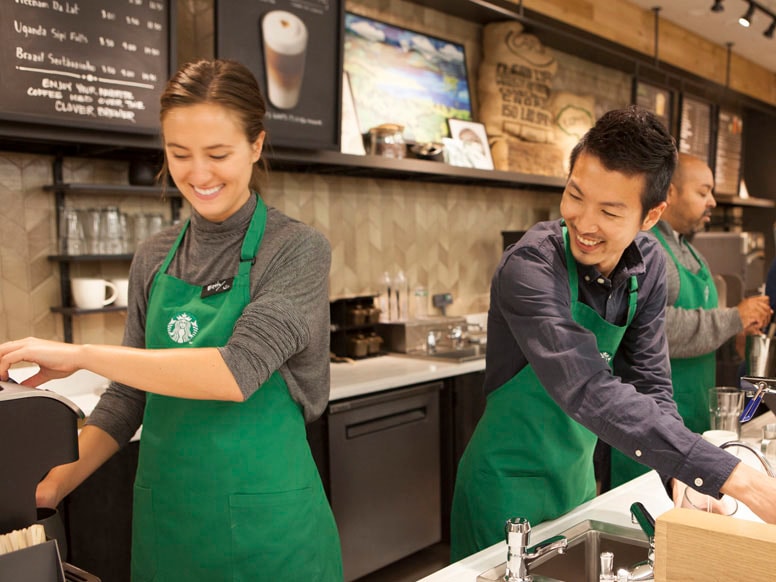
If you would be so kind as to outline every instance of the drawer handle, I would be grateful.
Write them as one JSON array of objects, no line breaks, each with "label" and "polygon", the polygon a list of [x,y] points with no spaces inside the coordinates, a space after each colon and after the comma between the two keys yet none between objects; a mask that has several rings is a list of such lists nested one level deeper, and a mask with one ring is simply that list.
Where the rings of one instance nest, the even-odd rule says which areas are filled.
[{"label": "drawer handle", "polygon": [[377,418],[347,426],[346,429],[346,438],[350,439],[378,432],[425,419],[427,415],[425,406],[414,409]]}]

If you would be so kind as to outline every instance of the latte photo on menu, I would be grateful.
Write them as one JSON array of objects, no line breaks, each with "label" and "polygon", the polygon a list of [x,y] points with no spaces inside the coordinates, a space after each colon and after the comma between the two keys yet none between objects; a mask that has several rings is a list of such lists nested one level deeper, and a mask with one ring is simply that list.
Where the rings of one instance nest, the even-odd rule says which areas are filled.
[{"label": "latte photo on menu", "polygon": [[264,15],[261,26],[267,83],[267,97],[271,104],[278,109],[292,109],[297,105],[300,94],[305,64],[305,56],[308,38],[307,28],[302,20],[293,13],[283,10],[273,10]]}]

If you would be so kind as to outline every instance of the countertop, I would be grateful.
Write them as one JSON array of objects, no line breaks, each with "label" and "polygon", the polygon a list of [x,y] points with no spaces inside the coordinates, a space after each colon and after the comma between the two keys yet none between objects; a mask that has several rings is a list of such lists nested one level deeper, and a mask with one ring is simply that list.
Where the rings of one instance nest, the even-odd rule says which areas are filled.
[{"label": "countertop", "polygon": [[353,397],[418,383],[427,382],[484,370],[485,366],[485,358],[462,363],[431,361],[424,359],[398,355],[386,355],[357,361],[352,364],[346,363],[331,364],[331,401]]},{"label": "countertop", "polygon": [[[330,401],[334,401],[419,383],[427,382],[469,373],[485,370],[485,359],[461,363],[432,361],[400,355],[386,355],[356,361],[352,363],[342,363],[330,364],[331,376],[331,390]],[[47,382],[40,387],[51,390],[71,400],[87,415],[94,409],[101,394],[110,382],[106,378],[85,370],[81,370],[66,378]],[[10,373],[15,380],[22,381],[35,373],[37,367],[28,366],[11,369]]]},{"label": "countertop", "polygon": [[[612,523],[617,525],[639,529],[630,520],[630,505],[637,501],[642,502],[652,516],[656,518],[673,507],[673,503],[666,494],[658,475],[655,471],[651,471],[593,499],[557,519],[532,526],[530,544],[534,544],[564,531],[574,525],[589,519]],[[506,542],[500,542],[422,579],[421,582],[474,582],[478,575],[506,561]],[[759,447],[761,428],[764,424],[776,422],[776,417],[773,412],[768,412],[757,417],[742,427],[742,440],[754,444]],[[734,518],[761,521],[745,506],[741,505]]]}]

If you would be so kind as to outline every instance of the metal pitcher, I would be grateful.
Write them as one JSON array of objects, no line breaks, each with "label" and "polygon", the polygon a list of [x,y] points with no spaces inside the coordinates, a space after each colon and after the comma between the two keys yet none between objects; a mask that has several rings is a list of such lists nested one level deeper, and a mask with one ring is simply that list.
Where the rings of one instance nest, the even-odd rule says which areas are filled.
[{"label": "metal pitcher", "polygon": [[748,374],[750,376],[764,378],[771,378],[776,377],[776,339],[765,334],[746,335],[746,358]]}]

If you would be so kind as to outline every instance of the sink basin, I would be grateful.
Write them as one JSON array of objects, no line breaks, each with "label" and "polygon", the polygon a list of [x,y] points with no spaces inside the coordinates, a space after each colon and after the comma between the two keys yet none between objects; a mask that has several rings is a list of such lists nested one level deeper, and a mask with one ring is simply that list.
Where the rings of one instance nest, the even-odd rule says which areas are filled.
[{"label": "sink basin", "polygon": [[[609,551],[614,554],[614,573],[620,568],[630,569],[636,564],[647,559],[649,544],[645,535],[641,530],[593,520],[587,520],[559,533],[567,538],[568,546],[564,554],[553,552],[535,560],[528,568],[534,582],[549,582],[553,581],[572,582],[599,582],[600,552]],[[491,582],[503,579],[507,563],[504,563],[478,576],[477,582]],[[530,543],[536,543],[542,540],[532,539]]]},{"label": "sink basin", "polygon": [[484,359],[486,355],[486,344],[470,344],[458,349],[454,349],[447,346],[439,348],[435,353],[428,353],[424,351],[410,352],[403,354],[395,354],[407,357],[428,360],[439,360],[460,363],[475,360]]},{"label": "sink basin", "polygon": [[451,360],[461,362],[485,358],[486,352],[486,346],[479,344],[473,344],[457,349],[438,350],[436,353],[425,354],[421,355],[426,358],[433,359]]}]

